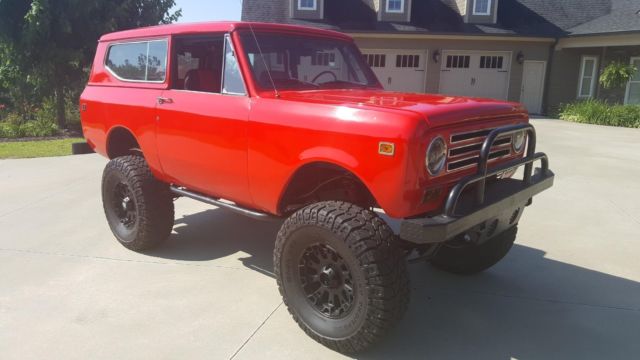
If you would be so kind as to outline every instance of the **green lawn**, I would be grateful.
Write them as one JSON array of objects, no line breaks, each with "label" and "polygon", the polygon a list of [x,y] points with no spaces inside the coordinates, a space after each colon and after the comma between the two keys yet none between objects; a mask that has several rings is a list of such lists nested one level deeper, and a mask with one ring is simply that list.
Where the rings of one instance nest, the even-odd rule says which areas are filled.
[{"label": "green lawn", "polygon": [[41,157],[47,157],[71,155],[71,144],[77,142],[81,142],[85,140],[81,138],[68,138],[70,139],[37,141],[17,142],[0,142],[0,159],[32,158]]}]

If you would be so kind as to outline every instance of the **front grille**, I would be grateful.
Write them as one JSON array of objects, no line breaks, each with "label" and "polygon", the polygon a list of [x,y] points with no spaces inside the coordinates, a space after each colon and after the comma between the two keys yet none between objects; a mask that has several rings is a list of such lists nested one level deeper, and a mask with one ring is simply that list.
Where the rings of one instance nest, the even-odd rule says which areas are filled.
[{"label": "front grille", "polygon": [[[487,136],[493,129],[484,129],[475,131],[462,133],[452,134],[450,138],[450,143],[448,152],[447,171],[452,172],[470,168],[477,166],[482,145]],[[496,139],[491,149],[489,157],[489,161],[506,157],[511,155],[511,146],[512,138],[510,136]]]}]

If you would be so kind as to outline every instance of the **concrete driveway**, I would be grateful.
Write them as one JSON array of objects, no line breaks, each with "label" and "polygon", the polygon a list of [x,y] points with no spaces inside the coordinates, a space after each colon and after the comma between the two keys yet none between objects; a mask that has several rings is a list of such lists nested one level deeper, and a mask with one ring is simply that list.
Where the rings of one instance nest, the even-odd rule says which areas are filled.
[{"label": "concrete driveway", "polygon": [[[315,343],[302,333],[282,305],[272,273],[272,248],[278,225],[251,220],[186,199],[178,200],[174,233],[165,247],[147,254],[132,253],[116,243],[105,222],[100,199],[100,176],[106,161],[95,155],[60,158],[0,161],[0,359],[330,359],[343,357]],[[448,275],[423,264],[411,265],[411,305],[401,325],[379,346],[358,359],[510,359],[628,359],[640,356],[640,131],[574,124],[548,120],[534,120],[539,132],[539,149],[548,153],[557,176],[556,187],[536,198],[522,220],[517,245],[499,265],[480,275],[466,278]]]}]

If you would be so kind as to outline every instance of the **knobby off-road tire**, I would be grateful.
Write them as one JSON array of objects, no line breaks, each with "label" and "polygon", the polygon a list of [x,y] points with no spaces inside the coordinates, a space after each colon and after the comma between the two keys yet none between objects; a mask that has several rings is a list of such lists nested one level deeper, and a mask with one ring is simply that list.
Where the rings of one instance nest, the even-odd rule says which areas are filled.
[{"label": "knobby off-road tire", "polygon": [[140,156],[126,156],[113,159],[107,165],[104,171],[102,181],[102,194],[103,206],[110,228],[117,239],[121,244],[129,249],[136,251],[148,250],[159,245],[167,239],[171,233],[174,220],[174,204],[168,185],[156,180],[152,174],[144,158]]},{"label": "knobby off-road tire", "polygon": [[441,270],[452,273],[462,275],[472,275],[483,271],[491,267],[504,258],[511,248],[516,238],[517,230],[517,225],[478,245],[472,244],[445,243],[441,247],[430,261],[433,266]]},{"label": "knobby off-road tire", "polygon": [[401,318],[407,309],[409,298],[409,285],[404,252],[397,246],[394,233],[375,213],[345,202],[330,201],[314,204],[300,210],[287,219],[278,233],[274,254],[274,267],[279,290],[289,311],[297,323],[311,338],[328,347],[342,353],[351,354],[363,351],[379,341]]}]

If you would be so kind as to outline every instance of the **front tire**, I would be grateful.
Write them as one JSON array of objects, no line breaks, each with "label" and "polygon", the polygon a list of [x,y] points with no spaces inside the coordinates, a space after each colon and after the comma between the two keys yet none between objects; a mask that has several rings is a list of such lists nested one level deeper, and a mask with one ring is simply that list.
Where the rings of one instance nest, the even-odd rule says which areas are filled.
[{"label": "front tire", "polygon": [[144,158],[140,156],[125,156],[113,159],[107,165],[103,173],[102,186],[102,197],[104,211],[111,230],[119,242],[128,249],[136,251],[147,250],[158,246],[168,238],[172,231],[174,219],[174,204],[168,185],[156,180],[152,174]]},{"label": "front tire", "polygon": [[510,250],[515,242],[517,231],[517,225],[480,244],[461,244],[457,241],[443,244],[430,261],[433,266],[444,271],[460,275],[472,275],[483,271],[491,267],[500,261]]},{"label": "front tire", "polygon": [[284,223],[277,236],[274,254],[275,273],[280,292],[289,311],[297,323],[309,336],[325,346],[342,353],[351,354],[363,351],[379,341],[401,318],[407,308],[409,297],[408,276],[404,252],[397,246],[393,232],[375,213],[344,202],[328,201],[311,205],[296,212]]}]

